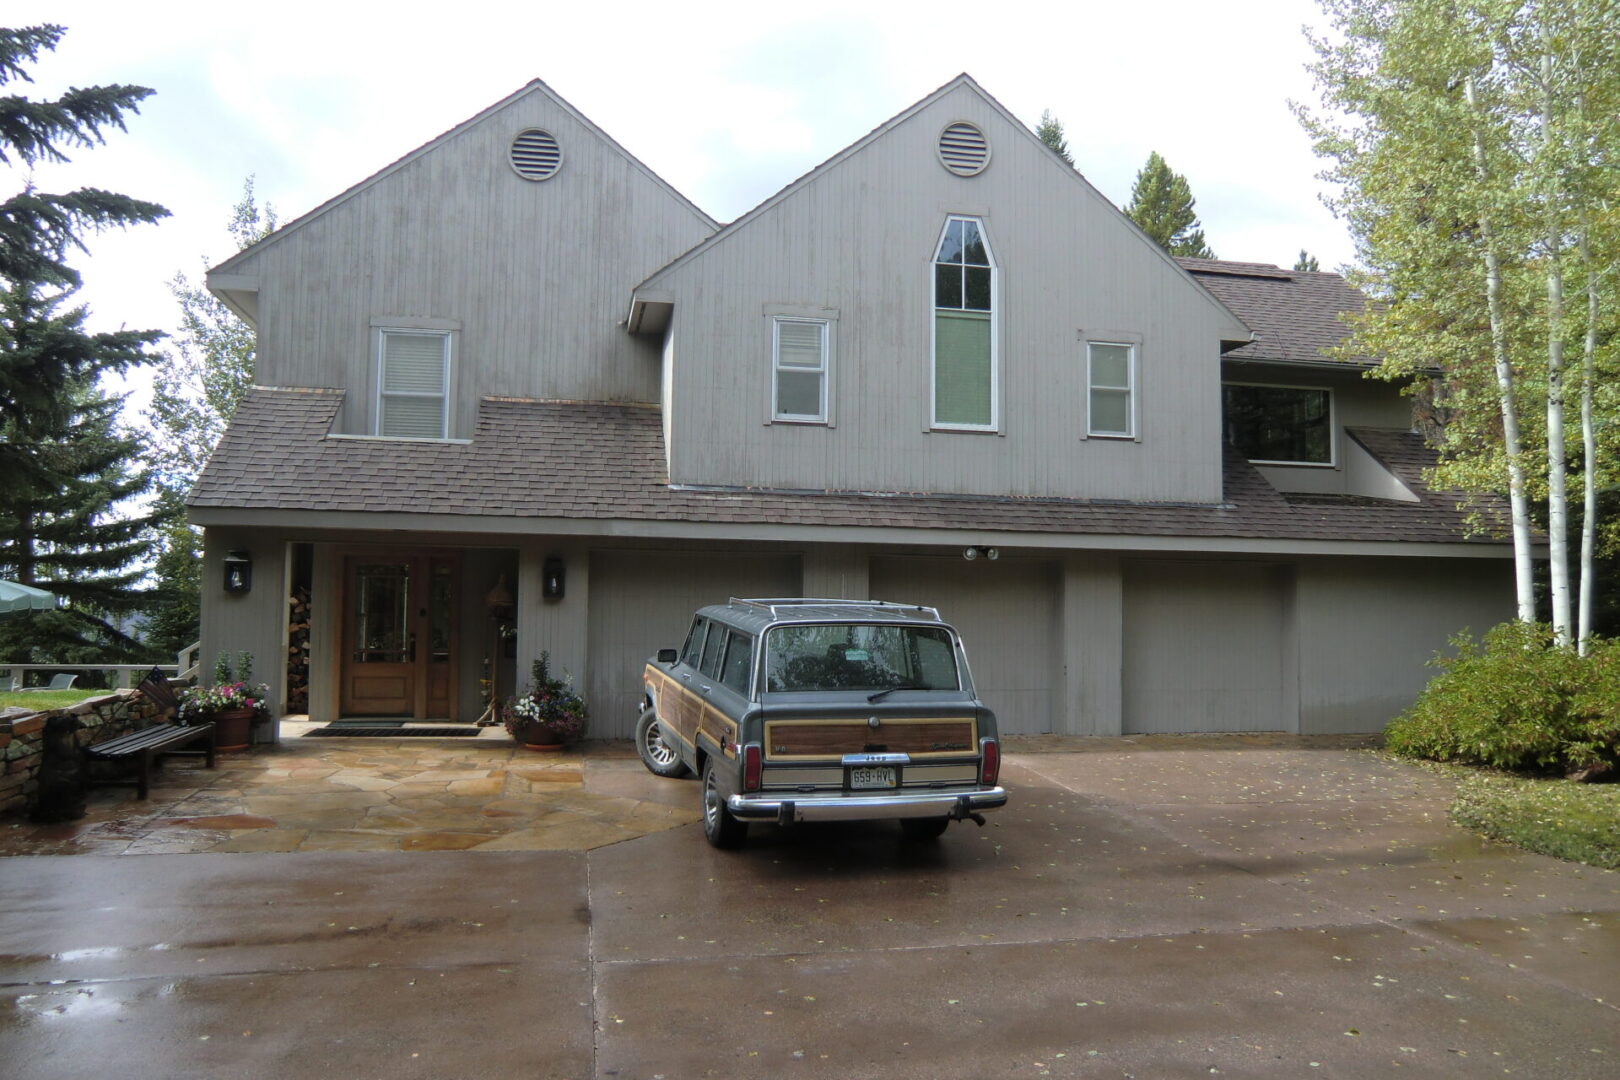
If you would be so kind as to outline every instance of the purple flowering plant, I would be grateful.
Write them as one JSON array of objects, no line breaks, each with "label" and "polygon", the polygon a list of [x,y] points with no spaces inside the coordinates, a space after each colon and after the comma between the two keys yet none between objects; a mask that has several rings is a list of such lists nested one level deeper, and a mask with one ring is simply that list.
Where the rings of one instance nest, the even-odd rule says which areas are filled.
[{"label": "purple flowering plant", "polygon": [[588,713],[584,700],[572,689],[569,678],[557,679],[550,673],[548,652],[543,652],[533,665],[529,688],[523,693],[506,699],[502,711],[506,730],[515,738],[521,738],[530,725],[537,725],[560,743],[578,739],[585,731]]}]

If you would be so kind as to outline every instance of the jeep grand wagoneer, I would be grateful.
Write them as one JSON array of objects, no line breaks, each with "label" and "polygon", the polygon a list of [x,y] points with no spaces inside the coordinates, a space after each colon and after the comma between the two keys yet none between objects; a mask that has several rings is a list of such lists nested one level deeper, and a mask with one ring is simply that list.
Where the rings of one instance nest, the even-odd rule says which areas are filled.
[{"label": "jeep grand wagoneer", "polygon": [[894,818],[912,839],[937,838],[951,821],[970,818],[982,824],[981,811],[1003,806],[1008,794],[998,785],[999,747],[994,714],[977,699],[959,636],[932,608],[868,601],[797,599],[734,600],[697,611],[683,649],[663,649],[644,669],[644,706],[636,731],[637,750],[648,769],[661,777],[695,774],[701,777],[705,835],[717,847],[740,844],[749,821],[778,822]]}]

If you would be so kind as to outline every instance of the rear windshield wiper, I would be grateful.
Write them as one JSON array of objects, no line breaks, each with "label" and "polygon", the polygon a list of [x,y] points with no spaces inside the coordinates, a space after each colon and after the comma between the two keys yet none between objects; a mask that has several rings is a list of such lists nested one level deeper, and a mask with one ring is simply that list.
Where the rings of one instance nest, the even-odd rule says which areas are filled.
[{"label": "rear windshield wiper", "polygon": [[930,686],[914,683],[902,683],[876,692],[868,696],[869,703],[877,701],[896,691],[903,690],[929,690]]}]

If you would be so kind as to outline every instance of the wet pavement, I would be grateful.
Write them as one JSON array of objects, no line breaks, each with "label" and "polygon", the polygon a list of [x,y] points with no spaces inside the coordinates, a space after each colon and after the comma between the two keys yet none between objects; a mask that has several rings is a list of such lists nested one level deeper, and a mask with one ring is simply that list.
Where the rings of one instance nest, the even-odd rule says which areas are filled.
[{"label": "wet pavement", "polygon": [[[1620,1069],[1620,876],[1484,842],[1446,823],[1447,780],[1334,740],[1225,737],[1127,740],[1010,740],[1005,778],[1014,800],[984,828],[955,824],[937,844],[907,844],[892,824],[754,828],[740,853],[710,850],[696,825],[654,820],[658,807],[691,815],[696,785],[647,776],[625,746],[599,746],[544,765],[505,746],[326,745],[253,756],[153,812],[124,841],[9,835],[0,871],[0,1060],[8,1077],[81,1077],[108,1067],[132,1077],[819,1077],[1615,1077]],[[503,810],[511,800],[548,807],[472,827],[472,815],[407,820],[399,811]],[[230,853],[217,846],[276,832],[305,833],[297,850]],[[230,834],[205,851],[142,854],[184,829]],[[386,801],[349,806],[322,785],[352,784],[370,769]],[[322,851],[301,845],[327,832],[392,838],[366,850]],[[546,849],[490,850],[549,828],[571,828],[573,841]],[[579,776],[562,796],[517,772],[544,768]],[[168,821],[240,814],[274,822],[235,829]],[[406,841],[422,834],[485,837],[472,847]],[[228,814],[189,814],[218,800],[241,799]],[[615,840],[580,823],[628,830]]]}]

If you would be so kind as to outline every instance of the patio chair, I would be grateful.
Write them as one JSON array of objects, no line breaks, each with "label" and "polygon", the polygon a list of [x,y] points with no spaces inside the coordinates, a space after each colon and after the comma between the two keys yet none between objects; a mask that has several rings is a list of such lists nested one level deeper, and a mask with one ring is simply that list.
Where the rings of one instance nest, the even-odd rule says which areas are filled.
[{"label": "patio chair", "polygon": [[36,687],[26,687],[18,688],[23,692],[36,692],[55,691],[71,689],[78,676],[77,673],[60,673],[53,676],[47,685]]}]

